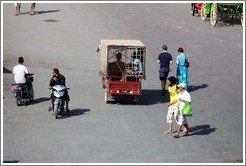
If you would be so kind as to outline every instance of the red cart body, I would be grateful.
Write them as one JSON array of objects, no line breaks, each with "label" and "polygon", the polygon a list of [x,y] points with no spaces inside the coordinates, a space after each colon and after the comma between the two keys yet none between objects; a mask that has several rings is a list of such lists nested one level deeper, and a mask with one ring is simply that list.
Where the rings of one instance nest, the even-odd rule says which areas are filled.
[{"label": "red cart body", "polygon": [[101,56],[100,73],[102,77],[102,86],[105,90],[105,102],[107,103],[111,101],[119,96],[132,96],[133,102],[137,103],[141,94],[141,81],[146,78],[145,72],[146,48],[142,42],[138,40],[102,40],[99,47],[101,51]]}]

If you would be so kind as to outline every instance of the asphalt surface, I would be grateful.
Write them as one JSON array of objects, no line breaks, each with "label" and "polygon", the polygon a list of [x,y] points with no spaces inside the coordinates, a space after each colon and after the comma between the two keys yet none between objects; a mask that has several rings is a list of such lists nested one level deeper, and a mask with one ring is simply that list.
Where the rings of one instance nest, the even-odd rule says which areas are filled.
[{"label": "asphalt surface", "polygon": [[[23,4],[21,9],[22,13],[20,16],[14,16],[14,3],[3,3],[3,55],[2,120],[2,162],[7,163],[121,163],[197,163],[239,163],[244,164],[244,139],[243,80],[244,67],[243,62],[243,28],[240,24],[240,20],[235,20],[232,24],[220,22],[216,27],[212,27],[209,21],[203,21],[198,17],[190,16],[190,4],[179,3],[171,4],[111,4],[93,4],[37,3],[35,16],[28,15],[29,4]],[[133,106],[126,98],[120,103],[104,104],[104,91],[101,85],[101,79],[98,74],[100,58],[96,50],[101,39],[139,39],[147,46],[147,79],[142,82],[143,89],[139,104]],[[191,62],[190,72],[191,96],[194,115],[188,119],[192,136],[175,139],[170,135],[163,134],[167,130],[166,118],[168,98],[161,96],[157,59],[163,44],[167,44],[171,54],[176,59],[178,47],[183,47],[186,53],[190,56]],[[35,72],[34,81],[35,100],[32,105],[18,107],[10,90],[13,79],[12,70],[19,56],[23,56],[30,73]],[[58,67],[61,73],[66,76],[67,86],[71,88],[69,92],[71,98],[70,107],[71,113],[62,119],[56,120],[52,113],[47,111],[50,93],[48,85],[54,67]],[[175,75],[177,65],[173,65],[170,75]],[[174,128],[178,127],[174,122]]]}]

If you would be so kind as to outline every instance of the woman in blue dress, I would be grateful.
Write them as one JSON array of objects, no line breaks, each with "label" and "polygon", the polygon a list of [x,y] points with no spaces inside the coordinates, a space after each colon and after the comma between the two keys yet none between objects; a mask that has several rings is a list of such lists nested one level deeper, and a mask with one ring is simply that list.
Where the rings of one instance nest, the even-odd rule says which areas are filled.
[{"label": "woman in blue dress", "polygon": [[181,46],[178,50],[179,55],[177,55],[177,61],[176,59],[177,67],[177,74],[178,84],[183,83],[185,83],[187,89],[189,86],[189,75],[188,68],[184,65],[186,58],[189,63],[189,59],[188,55],[184,54],[184,51],[182,47]]}]

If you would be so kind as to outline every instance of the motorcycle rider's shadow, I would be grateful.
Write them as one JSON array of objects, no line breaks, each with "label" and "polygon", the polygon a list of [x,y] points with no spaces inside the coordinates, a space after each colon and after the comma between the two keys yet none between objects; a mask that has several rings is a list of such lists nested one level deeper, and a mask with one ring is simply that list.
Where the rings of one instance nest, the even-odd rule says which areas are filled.
[{"label": "motorcycle rider's shadow", "polygon": [[62,118],[67,118],[75,116],[79,116],[85,114],[90,111],[92,110],[89,109],[72,109],[72,111],[71,109],[69,113],[65,112],[63,114]]},{"label": "motorcycle rider's shadow", "polygon": [[30,103],[32,104],[36,104],[48,101],[51,99],[46,97],[42,97],[40,98],[35,99]]}]

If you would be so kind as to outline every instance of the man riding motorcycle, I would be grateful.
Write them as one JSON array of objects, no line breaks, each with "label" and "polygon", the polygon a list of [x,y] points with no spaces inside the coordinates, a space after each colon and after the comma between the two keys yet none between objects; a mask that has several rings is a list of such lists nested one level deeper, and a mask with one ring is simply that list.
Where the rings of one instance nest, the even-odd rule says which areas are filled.
[{"label": "man riding motorcycle", "polygon": [[[32,95],[32,80],[28,79],[28,76],[31,76],[35,74],[33,73],[29,73],[27,67],[23,65],[24,61],[24,58],[23,57],[19,57],[18,60],[18,65],[14,66],[13,70],[14,78],[16,84],[26,84],[28,87],[28,91],[29,95]],[[29,96],[32,97],[34,96]]]},{"label": "man riding motorcycle", "polygon": [[[49,89],[52,89],[53,86],[58,85],[62,85],[66,87],[65,81],[65,77],[64,76],[60,74],[59,69],[55,68],[53,70],[53,75],[50,81],[49,85]],[[66,112],[69,113],[69,111],[70,111],[68,106],[70,99],[69,95],[68,94],[67,90],[66,89],[64,96],[65,103],[66,107]],[[54,105],[54,96],[52,92],[51,95],[50,105],[48,109],[48,111],[51,111],[53,109]]]}]

